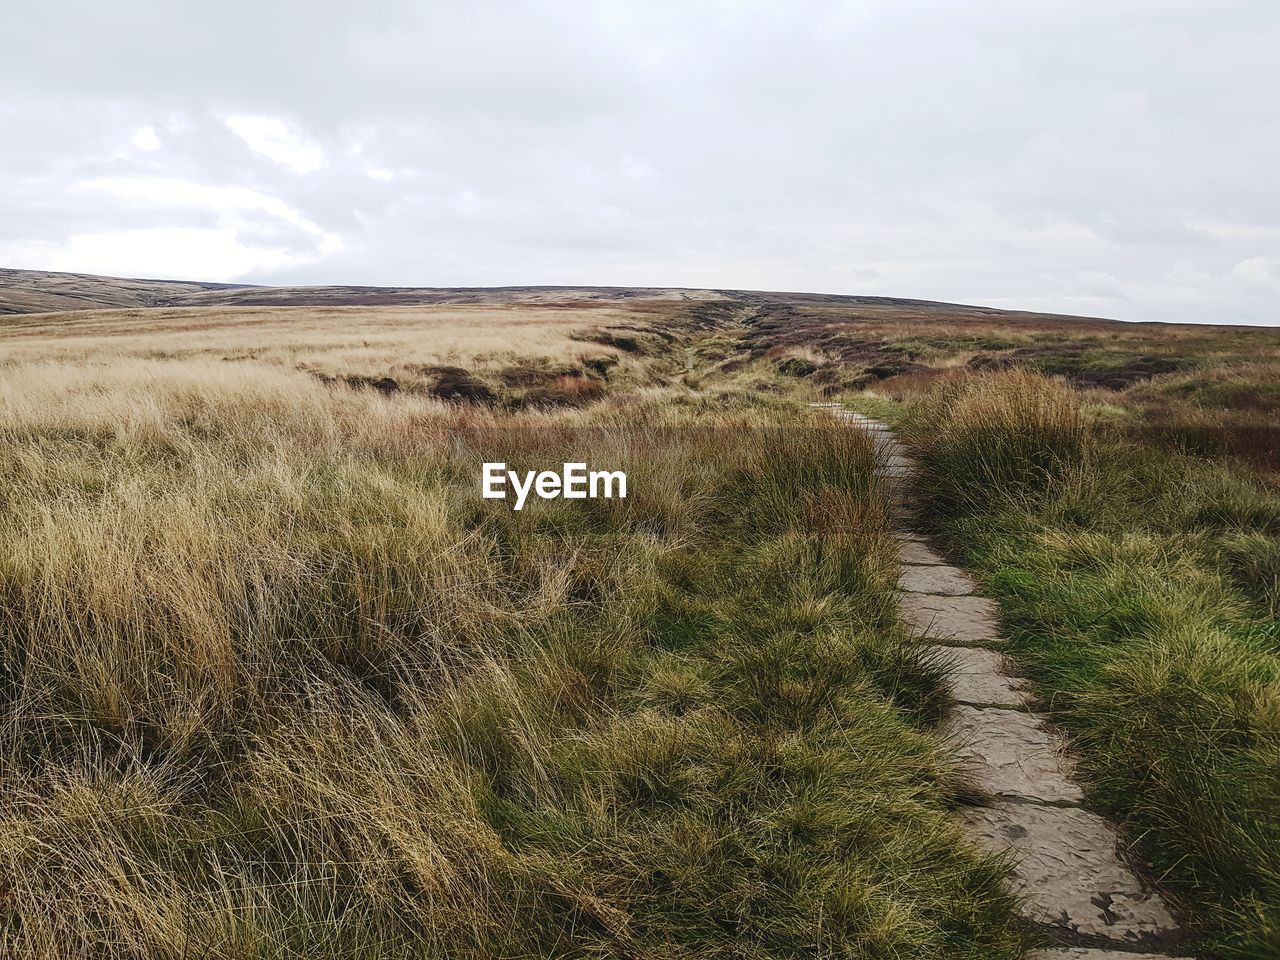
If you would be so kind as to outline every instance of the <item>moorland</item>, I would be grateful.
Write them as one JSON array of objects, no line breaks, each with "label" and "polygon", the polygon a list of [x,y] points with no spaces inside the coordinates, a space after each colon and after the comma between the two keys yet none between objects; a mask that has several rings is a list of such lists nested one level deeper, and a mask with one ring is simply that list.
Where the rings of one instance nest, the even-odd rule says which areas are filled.
[{"label": "moorland", "polygon": [[[1143,868],[1168,890],[1203,956],[1280,956],[1280,456],[1273,427],[1280,405],[1280,335],[1274,329],[1133,324],[882,298],[703,290],[552,288],[469,290],[225,287],[4,272],[0,280],[0,693],[0,952],[17,957],[896,957],[1017,958],[1035,943],[1002,887],[1007,864],[974,848],[949,813],[975,798],[937,727],[948,703],[942,669],[897,620],[891,511],[867,439],[806,406],[831,399],[893,420],[919,455],[930,529],[999,599],[1013,656],[1081,757],[1091,805],[1121,823]],[[480,465],[492,460],[530,471],[577,460],[628,473],[626,500],[533,500],[520,512],[480,496]]]}]

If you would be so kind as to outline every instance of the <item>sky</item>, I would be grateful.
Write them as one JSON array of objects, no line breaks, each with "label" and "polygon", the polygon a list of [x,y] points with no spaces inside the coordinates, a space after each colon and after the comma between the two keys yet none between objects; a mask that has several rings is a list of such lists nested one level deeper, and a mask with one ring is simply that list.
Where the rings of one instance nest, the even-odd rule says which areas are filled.
[{"label": "sky", "polygon": [[50,0],[7,6],[0,86],[0,266],[150,277],[281,284],[342,283],[430,286],[561,284],[682,286],[888,295],[1137,320],[1280,324],[1280,6],[1272,0],[462,0],[112,0]]}]

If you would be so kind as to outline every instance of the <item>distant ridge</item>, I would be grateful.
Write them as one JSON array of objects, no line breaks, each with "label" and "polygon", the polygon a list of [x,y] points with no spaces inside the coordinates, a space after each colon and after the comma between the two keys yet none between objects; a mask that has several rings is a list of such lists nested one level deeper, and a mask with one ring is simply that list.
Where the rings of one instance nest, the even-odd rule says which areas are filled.
[{"label": "distant ridge", "polygon": [[246,285],[160,280],[115,278],[80,274],[10,269],[0,268],[0,315],[124,307],[145,307],[170,305],[193,293],[245,289]]},{"label": "distant ridge", "polygon": [[1044,316],[1032,313],[909,298],[793,292],[773,292],[699,288],[544,285],[482,287],[423,287],[342,285],[275,287],[245,284],[110,277],[85,274],[0,268],[0,316],[103,309],[220,306],[393,306],[487,304],[557,300],[619,300],[637,297],[696,300],[733,300],[745,305],[834,306],[907,309],[929,313],[962,313],[968,316]]}]

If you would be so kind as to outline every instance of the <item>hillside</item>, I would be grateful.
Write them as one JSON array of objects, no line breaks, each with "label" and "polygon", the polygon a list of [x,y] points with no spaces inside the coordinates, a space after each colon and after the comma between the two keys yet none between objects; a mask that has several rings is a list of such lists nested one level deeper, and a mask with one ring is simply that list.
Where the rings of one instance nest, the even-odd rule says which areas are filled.
[{"label": "hillside", "polygon": [[0,315],[80,310],[113,307],[144,307],[176,304],[193,295],[237,289],[235,285],[194,282],[115,278],[80,274],[8,269],[0,267]]},{"label": "hillside", "polygon": [[406,306],[593,301],[623,301],[639,297],[678,300],[732,300],[763,305],[788,305],[796,307],[866,308],[899,310],[907,314],[959,320],[986,317],[1017,317],[1050,319],[1054,316],[904,298],[806,293],[742,291],[689,288],[656,288],[601,286],[405,287],[343,285],[275,287],[256,285],[125,278],[0,268],[0,315],[74,311],[121,307],[278,306]]}]

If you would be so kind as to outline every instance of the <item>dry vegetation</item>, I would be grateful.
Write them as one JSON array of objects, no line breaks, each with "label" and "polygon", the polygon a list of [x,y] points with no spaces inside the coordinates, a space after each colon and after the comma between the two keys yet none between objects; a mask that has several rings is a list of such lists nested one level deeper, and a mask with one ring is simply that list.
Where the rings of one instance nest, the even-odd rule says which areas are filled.
[{"label": "dry vegetation", "polygon": [[[32,318],[6,328],[0,365],[0,763],[0,954],[24,958],[347,957],[1019,957],[1025,940],[1001,891],[1002,866],[968,847],[945,811],[959,788],[932,726],[943,706],[936,673],[899,631],[891,597],[893,549],[867,443],[847,430],[795,427],[802,411],[787,399],[729,382],[697,390],[679,382],[683,344],[708,318],[671,307],[661,329],[642,305],[501,318],[486,310],[100,314]],[[522,470],[578,459],[630,473],[627,501],[535,502],[519,513],[479,497],[480,462],[501,459]],[[529,370],[595,385],[587,398],[529,403]],[[455,366],[490,393],[442,399],[414,366]]]},{"label": "dry vegetation", "polygon": [[[867,445],[850,433],[817,427],[800,402],[837,395],[907,420],[925,455],[940,527],[1006,602],[1017,651],[1087,755],[1097,802],[1125,821],[1223,954],[1266,957],[1274,938],[1276,635],[1280,542],[1274,485],[1277,339],[1270,331],[1141,327],[867,299],[696,292],[519,291],[506,293],[393,291],[371,306],[343,288],[299,308],[285,291],[208,291],[180,295],[239,304],[34,314],[0,325],[0,850],[0,953],[24,958],[283,957],[1019,957],[1027,941],[1000,889],[1003,868],[965,844],[946,811],[963,797],[933,726],[945,705],[936,674],[894,622],[892,544]],[[525,470],[581,459],[631,475],[627,501],[535,502],[519,514],[478,496],[480,462],[499,459]]]}]

